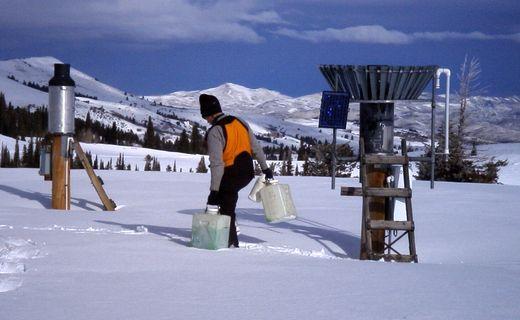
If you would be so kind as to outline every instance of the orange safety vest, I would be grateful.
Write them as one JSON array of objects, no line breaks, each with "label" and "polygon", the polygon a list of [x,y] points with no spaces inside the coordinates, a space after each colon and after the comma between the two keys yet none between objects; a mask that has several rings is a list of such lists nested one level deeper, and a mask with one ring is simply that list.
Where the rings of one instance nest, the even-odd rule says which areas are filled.
[{"label": "orange safety vest", "polygon": [[237,156],[246,151],[252,157],[252,150],[249,135],[248,129],[241,121],[234,117],[228,116],[217,124],[223,127],[226,140],[225,147],[223,151],[223,160],[226,167],[232,166],[234,163]]}]

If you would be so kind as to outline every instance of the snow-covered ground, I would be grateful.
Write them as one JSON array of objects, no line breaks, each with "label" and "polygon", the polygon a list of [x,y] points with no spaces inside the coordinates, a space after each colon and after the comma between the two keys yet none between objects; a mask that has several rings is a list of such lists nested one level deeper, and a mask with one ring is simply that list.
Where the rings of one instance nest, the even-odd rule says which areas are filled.
[{"label": "snow-covered ground", "polygon": [[[192,214],[202,211],[208,191],[209,174],[107,171],[102,173],[107,193],[123,208],[115,212],[104,212],[84,170],[72,170],[72,208],[69,212],[50,210],[50,182],[44,182],[35,169],[0,169],[0,308],[3,319],[332,319],[520,319],[520,250],[516,246],[520,241],[519,186],[448,183],[437,183],[435,190],[430,190],[428,182],[414,181],[414,208],[419,264],[390,263],[358,260],[361,202],[358,198],[339,196],[339,190],[330,190],[330,178],[282,177],[282,182],[290,184],[299,217],[294,221],[275,224],[266,223],[261,206],[246,199],[251,185],[241,192],[237,212],[241,231],[241,248],[215,251],[196,249],[189,246]],[[338,185],[357,185],[356,179],[338,179]]]}]

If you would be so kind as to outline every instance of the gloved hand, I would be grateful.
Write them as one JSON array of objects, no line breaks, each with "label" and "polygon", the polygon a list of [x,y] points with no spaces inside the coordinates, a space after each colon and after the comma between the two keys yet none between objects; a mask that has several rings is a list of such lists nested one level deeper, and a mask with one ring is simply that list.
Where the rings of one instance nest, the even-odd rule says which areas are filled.
[{"label": "gloved hand", "polygon": [[220,205],[220,200],[218,191],[211,190],[211,191],[208,197],[207,204],[209,205],[213,205],[217,206]]},{"label": "gloved hand", "polygon": [[268,180],[272,180],[274,179],[272,170],[269,168],[267,168],[261,171],[265,174],[265,179]]}]

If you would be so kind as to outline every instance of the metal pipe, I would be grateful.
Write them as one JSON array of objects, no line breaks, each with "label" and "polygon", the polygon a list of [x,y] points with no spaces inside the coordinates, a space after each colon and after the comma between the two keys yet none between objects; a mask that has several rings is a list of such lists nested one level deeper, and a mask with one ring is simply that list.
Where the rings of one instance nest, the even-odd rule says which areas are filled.
[{"label": "metal pipe", "polygon": [[445,139],[444,154],[447,155],[449,154],[449,120],[450,98],[450,81],[451,73],[450,69],[444,68],[440,68],[436,70],[435,81],[435,85],[438,90],[440,87],[440,78],[441,74],[446,74],[446,88],[445,109]]},{"label": "metal pipe", "polygon": [[[337,129],[333,127],[333,131],[332,152],[332,160],[331,167],[332,165],[331,180],[331,189],[333,190],[335,189],[336,171],[337,162],[336,159],[336,143]],[[335,82],[334,91],[339,91],[339,76],[337,73],[335,76]]]},{"label": "metal pipe", "polygon": [[436,108],[435,99],[435,86],[432,82],[432,99],[431,104],[432,102],[431,121],[431,158],[430,156],[431,162],[430,161],[431,166],[431,171],[430,188],[434,190],[435,168],[435,115],[435,106]]},{"label": "metal pipe", "polygon": [[331,174],[332,178],[331,185],[331,189],[334,190],[335,188],[336,169],[337,165],[336,158],[336,143],[337,129],[335,128],[333,128],[333,132],[332,151],[332,170]]}]

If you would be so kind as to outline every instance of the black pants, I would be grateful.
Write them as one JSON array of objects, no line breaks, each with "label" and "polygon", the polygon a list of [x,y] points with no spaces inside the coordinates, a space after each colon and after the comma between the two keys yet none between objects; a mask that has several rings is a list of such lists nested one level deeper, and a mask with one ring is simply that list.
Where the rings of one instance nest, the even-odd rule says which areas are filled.
[{"label": "black pants", "polygon": [[233,170],[229,171],[225,170],[219,189],[220,213],[231,217],[229,240],[228,246],[233,245],[237,247],[239,246],[235,222],[236,218],[235,210],[238,199],[238,192],[243,188],[248,185],[254,176],[249,173],[236,174],[238,173]]}]

